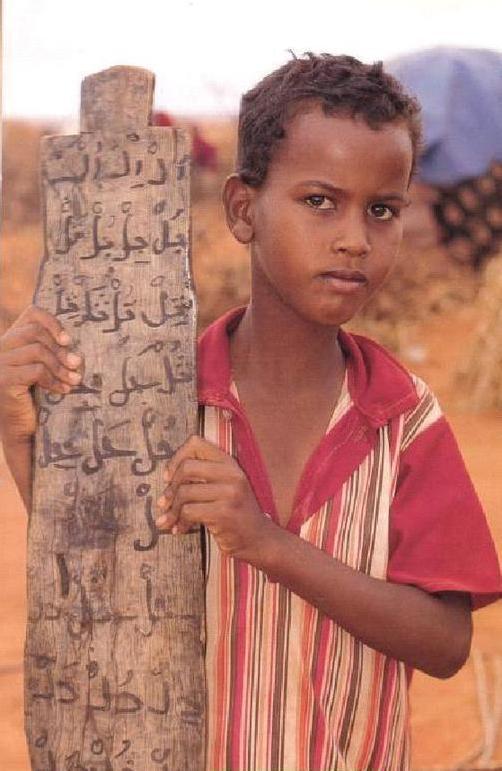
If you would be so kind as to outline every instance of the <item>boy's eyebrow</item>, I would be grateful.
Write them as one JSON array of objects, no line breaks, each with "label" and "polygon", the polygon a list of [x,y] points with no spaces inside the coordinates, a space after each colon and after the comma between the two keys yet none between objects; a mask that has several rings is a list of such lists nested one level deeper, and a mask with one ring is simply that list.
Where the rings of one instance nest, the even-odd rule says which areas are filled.
[{"label": "boy's eyebrow", "polygon": [[[321,187],[333,193],[338,194],[346,195],[346,190],[345,190],[325,181],[319,180],[305,180],[298,184],[300,185],[313,185]],[[399,193],[391,192],[381,195],[375,195],[373,200],[384,201],[392,201],[390,200],[398,201],[406,205],[410,205],[411,201],[410,198]]]},{"label": "boy's eyebrow", "polygon": [[411,204],[411,200],[408,196],[404,196],[400,194],[396,193],[390,193],[388,194],[374,197],[380,201],[388,201],[393,200],[401,202],[403,205],[407,206]]}]

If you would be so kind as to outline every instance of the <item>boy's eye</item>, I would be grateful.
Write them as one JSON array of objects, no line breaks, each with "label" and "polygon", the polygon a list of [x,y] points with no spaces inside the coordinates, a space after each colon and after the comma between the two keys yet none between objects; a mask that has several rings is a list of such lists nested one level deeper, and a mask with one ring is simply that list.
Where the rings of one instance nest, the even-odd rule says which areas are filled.
[{"label": "boy's eye", "polygon": [[380,220],[389,220],[396,216],[397,212],[389,206],[384,204],[373,204],[368,208],[372,216]]},{"label": "boy's eye", "polygon": [[335,207],[333,201],[325,195],[317,194],[307,196],[304,200],[311,208],[320,209],[334,209]]}]

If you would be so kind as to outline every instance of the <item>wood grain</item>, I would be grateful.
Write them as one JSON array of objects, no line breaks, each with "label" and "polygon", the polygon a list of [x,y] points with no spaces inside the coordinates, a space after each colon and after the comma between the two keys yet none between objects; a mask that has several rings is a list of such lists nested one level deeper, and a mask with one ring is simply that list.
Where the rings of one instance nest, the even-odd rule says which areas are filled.
[{"label": "wood grain", "polygon": [[39,417],[34,460],[34,502],[28,532],[28,619],[25,655],[25,724],[32,766],[36,771],[168,770],[203,768],[205,715],[203,660],[204,632],[204,592],[199,531],[178,537],[159,533],[154,525],[155,503],[162,491],[161,472],[169,456],[196,428],[195,337],[195,301],[190,272],[189,142],[184,131],[147,126],[153,91],[153,76],[142,69],[119,67],[86,79],[82,88],[81,135],[48,137],[43,141],[41,169],[44,205],[45,251],[34,302],[56,315],[72,338],[72,347],[85,357],[84,381],[65,397],[37,390]]}]

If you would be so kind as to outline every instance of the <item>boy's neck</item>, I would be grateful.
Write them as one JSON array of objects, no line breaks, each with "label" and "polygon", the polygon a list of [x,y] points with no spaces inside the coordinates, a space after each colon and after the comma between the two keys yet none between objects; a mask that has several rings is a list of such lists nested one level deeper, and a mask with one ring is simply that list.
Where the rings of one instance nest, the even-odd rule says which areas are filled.
[{"label": "boy's neck", "polygon": [[341,377],[345,367],[343,355],[337,342],[338,328],[312,324],[306,321],[277,298],[252,298],[231,340],[231,362],[235,380],[244,378],[265,390],[272,387],[286,390],[292,389],[296,391],[321,389]]}]

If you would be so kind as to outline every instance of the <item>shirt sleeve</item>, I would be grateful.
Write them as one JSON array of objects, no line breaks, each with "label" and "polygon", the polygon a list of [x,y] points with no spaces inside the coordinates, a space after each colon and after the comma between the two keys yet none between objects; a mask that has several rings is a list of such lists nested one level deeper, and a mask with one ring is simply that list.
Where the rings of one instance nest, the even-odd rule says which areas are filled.
[{"label": "shirt sleeve", "polygon": [[389,581],[414,585],[432,593],[450,591],[470,593],[473,610],[488,604],[502,597],[502,583],[496,550],[484,513],[467,471],[452,431],[444,417],[439,414],[422,431],[418,430],[401,454],[396,490],[390,513],[390,550],[387,577]]}]

